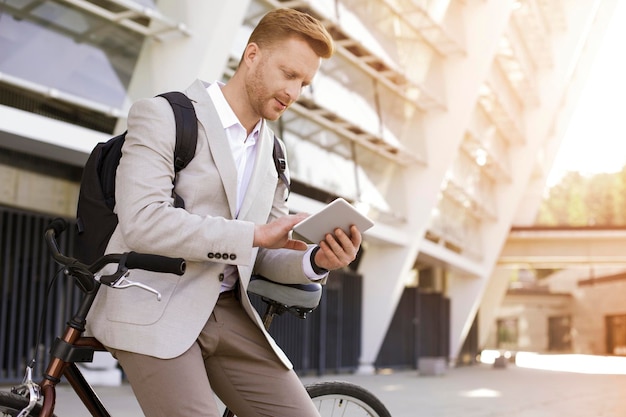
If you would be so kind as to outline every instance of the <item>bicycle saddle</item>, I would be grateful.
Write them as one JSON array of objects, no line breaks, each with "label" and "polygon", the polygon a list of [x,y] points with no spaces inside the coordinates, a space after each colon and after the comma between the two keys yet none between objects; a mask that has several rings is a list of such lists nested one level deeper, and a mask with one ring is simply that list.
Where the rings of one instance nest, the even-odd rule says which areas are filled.
[{"label": "bicycle saddle", "polygon": [[248,286],[248,292],[256,294],[260,296],[279,303],[289,308],[298,307],[310,309],[314,309],[319,303],[322,293],[322,287],[320,283],[302,284],[285,284],[277,283],[259,275],[253,275]]}]

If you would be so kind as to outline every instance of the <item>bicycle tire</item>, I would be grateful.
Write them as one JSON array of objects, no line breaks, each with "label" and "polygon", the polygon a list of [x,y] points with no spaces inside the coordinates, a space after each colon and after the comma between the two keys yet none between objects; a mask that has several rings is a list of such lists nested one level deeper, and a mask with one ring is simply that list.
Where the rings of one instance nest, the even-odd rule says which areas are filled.
[{"label": "bicycle tire", "polygon": [[307,391],[318,409],[322,417],[341,415],[346,417],[355,416],[384,417],[391,417],[390,413],[384,405],[374,394],[362,387],[351,383],[340,381],[329,381],[325,382],[314,383],[306,386]]},{"label": "bicycle tire", "polygon": [[[0,392],[0,416],[5,417],[5,416],[16,417],[23,409],[27,407],[29,403],[28,399],[22,396],[18,395],[8,392]],[[30,412],[27,416],[30,417],[35,417],[39,416],[41,409],[41,404],[36,404],[34,408]]]}]

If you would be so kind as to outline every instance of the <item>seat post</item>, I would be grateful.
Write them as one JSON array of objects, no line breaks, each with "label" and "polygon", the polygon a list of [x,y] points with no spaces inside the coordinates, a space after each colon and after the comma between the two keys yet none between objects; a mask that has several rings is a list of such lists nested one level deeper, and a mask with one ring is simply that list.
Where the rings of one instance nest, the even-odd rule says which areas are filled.
[{"label": "seat post", "polygon": [[281,315],[290,309],[288,307],[276,301],[269,299],[265,297],[262,297],[263,301],[267,303],[267,307],[265,313],[263,317],[263,325],[268,332],[272,322],[275,317]]},{"label": "seat post", "polygon": [[263,317],[263,323],[266,330],[268,331],[275,316],[279,314],[279,308],[275,303],[266,301],[268,305],[267,306],[265,313]]}]

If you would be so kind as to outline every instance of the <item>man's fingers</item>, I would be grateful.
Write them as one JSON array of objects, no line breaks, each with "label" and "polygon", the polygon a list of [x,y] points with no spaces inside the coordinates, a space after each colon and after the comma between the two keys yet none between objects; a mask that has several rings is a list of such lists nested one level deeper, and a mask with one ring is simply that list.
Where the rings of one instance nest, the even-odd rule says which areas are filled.
[{"label": "man's fingers", "polygon": [[350,229],[350,234],[351,232],[350,238],[351,241],[354,247],[359,247],[362,241],[362,237],[360,232],[358,228],[354,225],[352,225]]},{"label": "man's fingers", "polygon": [[335,238],[331,237],[321,243],[320,246],[329,263],[333,267],[327,269],[334,269],[339,268],[345,266],[351,262],[354,258],[347,252],[345,248],[336,241]]},{"label": "man's fingers", "polygon": [[351,226],[349,235],[339,228],[326,235],[324,240],[319,243],[320,249],[318,254],[323,257],[319,259],[318,265],[330,270],[340,268],[349,265],[356,257],[361,241],[361,235],[357,227]]},{"label": "man's fingers", "polygon": [[343,253],[347,255],[348,261],[352,261],[360,244],[360,234],[357,228],[353,226],[351,229],[351,235],[346,234],[343,230],[339,228],[334,231],[334,236],[332,235],[327,236],[327,242],[334,252],[340,255]]}]

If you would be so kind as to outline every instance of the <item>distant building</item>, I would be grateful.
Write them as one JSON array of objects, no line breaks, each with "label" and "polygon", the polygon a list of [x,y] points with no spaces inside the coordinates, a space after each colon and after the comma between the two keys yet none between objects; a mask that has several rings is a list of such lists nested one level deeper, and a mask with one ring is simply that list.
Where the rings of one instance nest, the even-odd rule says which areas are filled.
[{"label": "distant building", "polygon": [[[496,315],[496,324],[492,330],[486,347],[491,349],[548,353],[571,353],[626,356],[626,307],[623,301],[626,294],[626,273],[622,272],[605,275],[600,274],[597,278],[578,278],[575,271],[563,271],[545,279],[546,284],[541,286],[513,288],[509,289]],[[560,287],[556,292],[551,287]],[[570,285],[562,285],[565,280]]]}]

